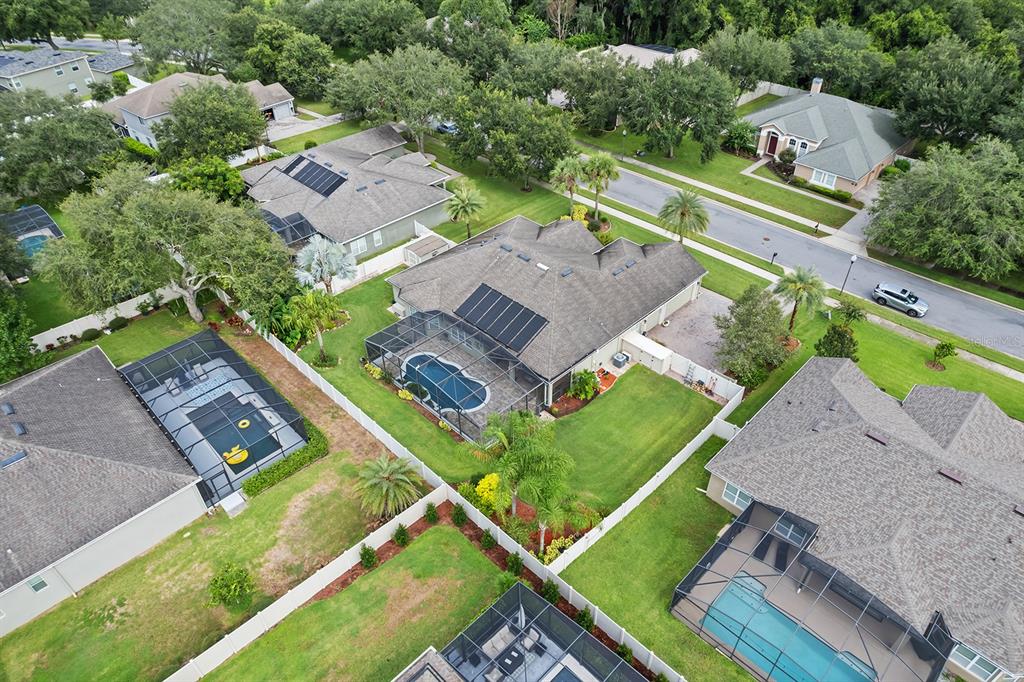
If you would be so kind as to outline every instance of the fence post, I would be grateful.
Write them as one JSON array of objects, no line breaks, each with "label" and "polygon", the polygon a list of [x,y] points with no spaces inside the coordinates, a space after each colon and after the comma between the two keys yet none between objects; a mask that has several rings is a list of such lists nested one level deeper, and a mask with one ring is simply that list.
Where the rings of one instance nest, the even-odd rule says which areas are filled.
[{"label": "fence post", "polygon": [[646,666],[649,670],[653,664],[654,656],[654,652],[652,648],[648,652]]}]

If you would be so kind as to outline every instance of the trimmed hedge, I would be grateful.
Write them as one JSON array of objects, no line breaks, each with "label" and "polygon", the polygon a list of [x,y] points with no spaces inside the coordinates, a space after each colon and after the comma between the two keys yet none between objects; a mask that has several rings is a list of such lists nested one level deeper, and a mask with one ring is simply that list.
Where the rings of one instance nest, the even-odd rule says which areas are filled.
[{"label": "trimmed hedge", "polygon": [[260,493],[305,467],[328,454],[328,443],[324,434],[307,419],[304,420],[307,436],[307,444],[286,458],[277,462],[266,469],[250,477],[243,482],[242,487],[243,492],[250,498]]},{"label": "trimmed hedge", "polygon": [[157,150],[141,142],[129,137],[123,137],[122,143],[126,150],[130,153],[142,160],[152,163],[156,162],[158,155]]},{"label": "trimmed hedge", "polygon": [[838,190],[832,189],[811,183],[804,179],[798,177],[794,177],[790,180],[792,184],[801,188],[809,190],[831,198],[840,202],[847,203],[851,200],[853,195],[849,192],[842,190]]},{"label": "trimmed hedge", "polygon": [[82,341],[92,341],[100,338],[103,334],[99,329],[91,328],[87,328],[81,333],[80,337]]},{"label": "trimmed hedge", "polygon": [[127,326],[129,321],[126,318],[118,316],[111,319],[107,326],[111,331],[119,330]]}]

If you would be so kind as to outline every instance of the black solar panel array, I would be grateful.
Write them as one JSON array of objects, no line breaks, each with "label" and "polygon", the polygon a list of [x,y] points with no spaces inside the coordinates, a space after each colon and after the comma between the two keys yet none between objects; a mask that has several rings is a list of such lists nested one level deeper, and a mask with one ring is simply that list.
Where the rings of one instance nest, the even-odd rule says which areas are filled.
[{"label": "black solar panel array", "polygon": [[300,156],[291,162],[285,167],[284,172],[292,178],[325,197],[329,197],[337,189],[346,182],[346,178],[340,174],[312,160]]},{"label": "black solar panel array", "polygon": [[282,238],[286,245],[290,246],[309,238],[316,232],[301,213],[294,213],[282,219],[267,211],[263,211],[264,217],[271,229]]},{"label": "black solar panel array", "polygon": [[482,283],[455,311],[456,315],[517,353],[522,351],[548,323],[547,319],[488,286]]},{"label": "black solar panel array", "polygon": [[39,230],[49,230],[54,237],[63,237],[63,233],[53,220],[40,205],[32,205],[23,207],[11,213],[0,215],[0,222],[15,237]]}]

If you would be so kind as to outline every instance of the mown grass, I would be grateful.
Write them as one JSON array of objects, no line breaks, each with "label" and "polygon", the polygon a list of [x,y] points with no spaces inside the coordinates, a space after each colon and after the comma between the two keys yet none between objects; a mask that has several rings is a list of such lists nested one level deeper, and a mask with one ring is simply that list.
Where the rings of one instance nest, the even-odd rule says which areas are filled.
[{"label": "mown grass", "polygon": [[334,107],[328,102],[321,100],[316,100],[297,98],[294,103],[296,109],[300,108],[312,111],[323,116],[328,116],[333,114],[340,113],[340,110]]},{"label": "mown grass", "polygon": [[766,94],[742,105],[736,107],[736,117],[740,118],[764,108],[773,102],[781,98],[781,96],[770,94]]},{"label": "mown grass", "polygon": [[342,679],[347,680],[390,680],[431,645],[440,650],[498,596],[498,568],[452,526],[437,526],[422,533],[401,553],[331,597],[309,603],[213,672],[206,680]]},{"label": "mown grass", "polygon": [[135,318],[125,328],[109,334],[104,334],[98,340],[82,342],[53,354],[53,360],[61,359],[97,345],[103,349],[115,367],[138,360],[201,331],[204,327],[192,321],[187,314],[174,315],[166,308],[148,316]]},{"label": "mown grass", "polygon": [[286,138],[273,142],[272,146],[283,154],[291,154],[303,151],[308,140],[320,145],[355,133],[363,129],[358,120],[347,120],[323,127],[310,132]]}]

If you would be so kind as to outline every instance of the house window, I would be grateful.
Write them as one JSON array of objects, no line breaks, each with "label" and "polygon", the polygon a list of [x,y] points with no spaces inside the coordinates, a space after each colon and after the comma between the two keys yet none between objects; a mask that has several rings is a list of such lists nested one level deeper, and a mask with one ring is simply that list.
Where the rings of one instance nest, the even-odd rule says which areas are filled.
[{"label": "house window", "polygon": [[774,532],[781,537],[801,548],[807,539],[806,532],[799,528],[787,519],[781,518],[775,523]]},{"label": "house window", "polygon": [[80,66],[78,64],[74,64],[71,66],[71,70],[74,72],[76,72],[80,70]]},{"label": "house window", "polygon": [[950,659],[958,665],[966,670],[979,679],[987,681],[999,679],[1000,675],[1003,671],[997,666],[979,654],[963,644],[959,644],[953,650],[950,655]]},{"label": "house window", "polygon": [[837,177],[835,174],[827,173],[814,168],[811,179],[812,183],[834,189]]},{"label": "house window", "polygon": [[789,148],[794,150],[795,151],[797,147],[797,141],[795,138],[791,137],[788,140],[787,144]]},{"label": "house window", "polygon": [[58,66],[58,67],[53,68],[55,73],[58,77],[64,75],[64,71],[63,68]]},{"label": "house window", "polygon": [[80,91],[75,83],[69,83],[68,88],[72,93],[76,94]]},{"label": "house window", "polygon": [[373,233],[373,243],[376,248],[382,246],[383,241],[382,232],[379,230]]},{"label": "house window", "polygon": [[20,89],[23,87],[21,81],[19,80],[13,80],[13,85],[15,89]]},{"label": "house window", "polygon": [[38,576],[36,576],[28,581],[29,587],[35,592],[40,592],[47,588],[48,585],[44,579]]},{"label": "house window", "polygon": [[752,496],[741,488],[731,483],[727,482],[723,492],[723,499],[733,505],[741,509],[745,509],[752,501]]},{"label": "house window", "polygon": [[367,251],[366,237],[363,237],[359,239],[352,242],[350,248],[352,255],[359,255]]},{"label": "house window", "polygon": [[799,146],[797,152],[798,157],[802,156],[807,153],[809,149],[809,145],[807,141],[800,141]]}]

